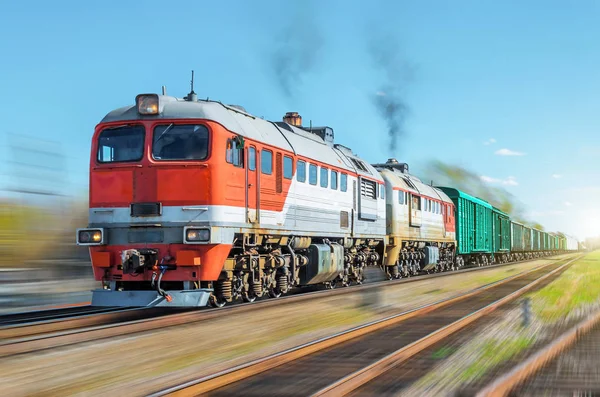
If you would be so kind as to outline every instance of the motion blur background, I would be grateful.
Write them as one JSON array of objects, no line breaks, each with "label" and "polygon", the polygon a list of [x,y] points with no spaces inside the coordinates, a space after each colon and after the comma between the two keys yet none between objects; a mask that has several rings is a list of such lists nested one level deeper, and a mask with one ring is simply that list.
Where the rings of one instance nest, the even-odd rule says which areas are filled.
[{"label": "motion blur background", "polygon": [[[195,69],[198,96],[239,104],[258,116],[277,121],[287,111],[299,111],[306,120],[333,127],[338,142],[351,147],[370,162],[381,162],[390,156],[409,163],[414,174],[438,185],[453,185],[488,200],[520,221],[551,231],[560,230],[584,239],[600,234],[600,214],[595,197],[600,193],[599,130],[600,49],[597,45],[599,3],[587,0],[572,4],[546,1],[487,3],[465,1],[458,3],[309,1],[286,4],[276,1],[214,3],[183,1],[172,4],[148,0],[143,5],[113,1],[89,4],[75,1],[41,2],[31,1],[5,2],[0,5],[0,79],[3,92],[0,103],[3,122],[0,138],[0,311],[25,306],[87,300],[93,286],[87,250],[74,245],[75,229],[87,224],[87,190],[90,140],[96,123],[110,110],[132,103],[136,93],[157,92],[165,84],[170,95],[183,96],[188,92],[189,69]],[[598,239],[587,239],[587,248],[598,246]]]}]

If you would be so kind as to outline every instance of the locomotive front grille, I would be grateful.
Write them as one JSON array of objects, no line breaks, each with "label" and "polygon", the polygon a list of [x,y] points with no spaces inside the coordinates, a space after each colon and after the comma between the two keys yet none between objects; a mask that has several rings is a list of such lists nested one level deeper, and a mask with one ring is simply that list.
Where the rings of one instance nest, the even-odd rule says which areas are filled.
[{"label": "locomotive front grille", "polygon": [[162,212],[162,204],[157,202],[155,203],[132,203],[130,207],[131,209],[131,216],[134,217],[159,216],[160,216]]}]

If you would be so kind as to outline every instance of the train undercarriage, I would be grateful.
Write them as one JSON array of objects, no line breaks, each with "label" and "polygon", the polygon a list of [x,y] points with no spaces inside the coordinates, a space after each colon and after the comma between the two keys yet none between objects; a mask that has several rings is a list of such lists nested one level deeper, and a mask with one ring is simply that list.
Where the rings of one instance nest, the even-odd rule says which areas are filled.
[{"label": "train undercarriage", "polygon": [[421,273],[431,273],[452,270],[462,267],[461,263],[455,261],[455,243],[441,242],[403,241],[401,250],[394,265],[390,266],[386,266],[386,274],[389,280],[398,279],[402,277],[407,277]]},{"label": "train undercarriage", "polygon": [[252,302],[264,296],[276,298],[289,292],[291,288],[315,285],[327,288],[360,284],[364,281],[364,267],[378,265],[381,259],[384,245],[382,240],[345,238],[335,239],[295,236],[282,236],[245,234],[236,236],[235,242],[218,280],[212,283],[214,291],[209,300],[210,304],[215,307],[221,307],[230,302],[241,300],[247,302]]}]

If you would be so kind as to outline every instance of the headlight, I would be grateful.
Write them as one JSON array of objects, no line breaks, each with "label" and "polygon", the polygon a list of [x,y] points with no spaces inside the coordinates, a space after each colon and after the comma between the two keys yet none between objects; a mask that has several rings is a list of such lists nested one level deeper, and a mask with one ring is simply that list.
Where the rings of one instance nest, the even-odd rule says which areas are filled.
[{"label": "headlight", "polygon": [[194,229],[190,228],[185,230],[185,242],[193,243],[194,242],[206,242],[210,241],[210,230],[208,229]]},{"label": "headlight", "polygon": [[104,236],[103,229],[81,229],[77,231],[77,244],[82,245],[100,245],[104,243]]},{"label": "headlight", "polygon": [[159,113],[159,100],[158,95],[154,94],[141,94],[136,97],[136,104],[139,114],[144,115],[155,115]]}]

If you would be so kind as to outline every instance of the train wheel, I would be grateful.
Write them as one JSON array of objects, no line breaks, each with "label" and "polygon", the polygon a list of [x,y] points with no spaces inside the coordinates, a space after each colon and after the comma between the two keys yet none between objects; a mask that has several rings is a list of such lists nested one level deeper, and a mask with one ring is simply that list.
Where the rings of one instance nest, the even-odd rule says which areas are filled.
[{"label": "train wheel", "polygon": [[211,294],[209,299],[209,303],[212,307],[216,308],[220,308],[224,306],[228,302],[222,297],[220,298],[216,296]]},{"label": "train wheel", "polygon": [[240,295],[242,295],[242,300],[245,302],[251,303],[255,301],[257,298],[253,291],[249,291],[251,292],[244,292]]},{"label": "train wheel", "polygon": [[271,298],[279,298],[282,294],[281,290],[275,287],[272,287],[270,288],[268,293]]}]

